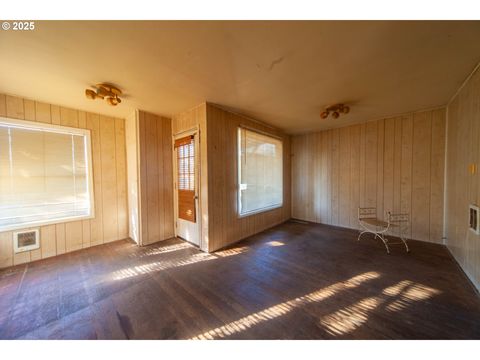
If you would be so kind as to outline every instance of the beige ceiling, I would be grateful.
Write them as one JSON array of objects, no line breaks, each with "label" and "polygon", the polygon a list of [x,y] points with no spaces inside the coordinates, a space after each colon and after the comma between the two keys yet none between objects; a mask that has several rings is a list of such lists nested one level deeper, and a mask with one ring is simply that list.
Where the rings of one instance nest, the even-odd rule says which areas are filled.
[{"label": "beige ceiling", "polygon": [[[276,21],[272,22],[222,21],[191,22],[179,21],[118,21],[70,22],[37,21],[35,31],[0,31],[0,92],[12,94],[70,107],[122,117],[137,108],[168,116],[186,110],[204,101],[217,103],[294,133],[340,126],[446,104],[480,59],[480,22],[437,21],[433,22],[351,21]],[[91,101],[84,98],[84,88],[102,81],[118,84],[128,95],[116,109],[99,100]],[[351,103],[351,114],[336,120],[319,118],[322,107],[337,102]]]}]

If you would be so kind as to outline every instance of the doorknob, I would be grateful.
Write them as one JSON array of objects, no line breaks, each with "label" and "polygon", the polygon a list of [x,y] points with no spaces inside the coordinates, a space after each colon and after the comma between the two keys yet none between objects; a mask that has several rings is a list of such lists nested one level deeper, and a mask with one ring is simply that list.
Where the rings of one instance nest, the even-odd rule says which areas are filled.
[{"label": "doorknob", "polygon": [[198,198],[198,196],[196,195],[193,197],[196,201]]}]

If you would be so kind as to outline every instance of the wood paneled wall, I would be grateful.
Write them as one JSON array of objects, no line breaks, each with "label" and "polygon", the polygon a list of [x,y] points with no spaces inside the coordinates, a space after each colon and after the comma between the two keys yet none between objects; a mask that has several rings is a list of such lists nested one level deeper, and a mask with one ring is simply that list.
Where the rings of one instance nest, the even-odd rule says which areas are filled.
[{"label": "wood paneled wall", "polygon": [[[291,214],[290,157],[290,137],[275,129],[244,117],[224,110],[212,104],[207,104],[207,117],[208,185],[208,190],[209,251],[214,251],[290,219]],[[238,186],[237,169],[237,130],[240,125],[282,137],[284,154],[283,179],[284,188],[283,201],[283,207],[261,213],[239,218],[237,208],[237,190]]]},{"label": "wood paneled wall", "polygon": [[0,233],[0,268],[32,261],[53,256],[128,237],[126,177],[125,126],[124,120],[66,108],[7,95],[0,95],[0,116],[4,116],[17,119],[42,122],[81,128],[91,129],[94,189],[95,218],[87,220],[62,223],[40,227],[41,249],[14,254],[13,250],[12,231]]},{"label": "wood paneled wall", "polygon": [[443,224],[444,168],[445,144],[445,108],[431,111],[419,112],[404,116],[376,121],[292,137],[292,218],[350,228],[358,229],[357,212],[358,207],[377,207],[377,216],[384,218],[385,211],[410,213],[411,219],[411,238],[438,243],[442,243]]},{"label": "wood paneled wall", "polygon": [[199,207],[198,211],[199,215],[197,218],[200,223],[200,248],[204,251],[209,252],[209,241],[208,188],[208,170],[207,147],[207,120],[206,103],[202,103],[194,108],[173,116],[172,121],[172,132],[174,136],[190,130],[197,129],[200,138],[199,145],[200,149],[199,178]]},{"label": "wood paneled wall", "polygon": [[139,149],[139,154],[140,209],[141,237],[140,244],[145,245],[169,238],[174,237],[173,200],[173,177],[172,154],[172,131],[170,119],[145,112],[138,111]]},{"label": "wood paneled wall", "polygon": [[[445,210],[446,228],[446,243],[451,252],[476,287],[480,290],[480,236],[475,234],[468,229],[469,217],[469,204],[475,204],[480,206],[480,176],[479,172],[480,164],[480,72],[477,70],[448,106],[447,135],[446,206]],[[472,175],[469,171],[469,164],[475,164],[478,171]]]},{"label": "wood paneled wall", "polygon": [[[204,103],[190,110],[174,116],[172,126],[174,135],[189,130],[197,128],[200,134],[200,196],[201,242],[200,247],[205,251],[212,252],[288,220],[291,214],[290,155],[290,137],[278,130],[268,126],[222,109],[214,104]],[[241,125],[282,137],[284,153],[284,202],[283,207],[262,213],[239,218],[237,208],[237,129]]]},{"label": "wood paneled wall", "polygon": [[177,114],[172,117],[172,134],[177,135],[190,130],[197,129],[201,131],[206,131],[206,103],[202,103],[188,110],[181,113]]},{"label": "wood paneled wall", "polygon": [[140,221],[141,215],[140,201],[139,166],[140,158],[139,143],[139,137],[138,110],[135,110],[125,118],[126,142],[127,168],[127,179],[128,201],[129,233],[129,237],[138,244],[140,244],[141,238],[141,225]]}]

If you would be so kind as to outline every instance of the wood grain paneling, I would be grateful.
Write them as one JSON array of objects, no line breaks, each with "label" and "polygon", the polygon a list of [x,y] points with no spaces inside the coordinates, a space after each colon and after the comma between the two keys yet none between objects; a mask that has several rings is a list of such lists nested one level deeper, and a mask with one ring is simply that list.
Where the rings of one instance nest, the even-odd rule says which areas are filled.
[{"label": "wood grain paneling", "polygon": [[102,180],[101,148],[100,139],[99,114],[87,114],[86,121],[86,128],[91,131],[92,162],[93,175],[94,174],[93,180],[94,194],[95,218],[90,221],[90,242],[91,246],[98,245],[103,243],[103,211]]},{"label": "wood grain paneling", "polygon": [[[46,258],[51,257],[57,255],[56,244],[56,225],[49,225],[45,226],[42,226],[40,231],[41,247],[40,246],[41,254],[41,258]],[[84,222],[88,223],[88,220]]]},{"label": "wood grain paneling", "polygon": [[139,121],[139,115],[137,110],[136,110],[126,117],[125,121],[127,168],[128,209],[128,225],[129,237],[134,240],[137,244],[141,244],[141,224],[140,220],[141,216],[140,195],[140,184],[139,180],[140,176],[139,158],[140,154],[139,133],[138,123]]},{"label": "wood grain paneling", "polygon": [[[202,250],[210,252],[214,251],[278,224],[290,218],[291,210],[290,193],[291,189],[290,180],[290,137],[271,127],[258,122],[222,109],[214,104],[205,103],[173,117],[172,126],[174,136],[193,129],[199,131],[200,138],[200,199],[199,219],[201,223],[201,239],[200,246]],[[284,161],[284,194],[283,207],[262,213],[239,218],[237,208],[237,130],[240,125],[282,137],[283,141]]]},{"label": "wood grain paneling", "polygon": [[172,140],[171,119],[144,112],[139,110],[138,117],[139,139],[139,164],[140,200],[141,244],[145,245],[170,238],[174,236],[173,207],[173,182],[172,174],[173,170],[172,157]]},{"label": "wood grain paneling", "polygon": [[102,189],[102,203],[103,225],[103,236],[104,242],[110,242],[118,239],[117,216],[117,196],[116,169],[110,164],[116,164],[115,141],[115,127],[114,118],[106,117],[100,121],[100,151],[101,163],[102,183],[104,186]]},{"label": "wood grain paneling", "polygon": [[[430,164],[432,160],[431,151],[431,140],[432,136],[431,119],[431,113],[421,113],[414,116],[415,125],[413,137],[413,151],[412,178],[416,180],[412,184],[411,202],[412,200],[412,208],[417,210],[411,220],[412,228],[411,236],[416,239],[427,239],[430,235],[430,196],[431,198],[430,187],[431,180],[430,171],[431,167]],[[438,158],[433,161],[438,161]]]},{"label": "wood grain paneling", "polygon": [[411,230],[413,239],[442,243],[444,180],[443,182],[445,138],[445,109],[437,109],[384,120],[374,121],[342,128],[296,136],[292,137],[292,218],[351,228],[358,228],[357,207],[377,207],[378,216],[383,216],[385,211],[410,213],[412,219]]},{"label": "wood grain paneling", "polygon": [[18,119],[56,124],[73,127],[85,128],[91,130],[94,188],[95,218],[85,220],[55,224],[40,227],[41,243],[40,249],[17,254],[13,254],[12,237],[12,231],[0,233],[0,268],[45,258],[127,237],[128,225],[126,215],[127,208],[126,193],[126,173],[124,120],[111,118],[13,96],[0,94],[0,115]]},{"label": "wood grain paneling", "polygon": [[180,113],[173,116],[172,121],[172,134],[175,135],[200,127],[200,125],[204,125],[206,120],[206,103],[201,103],[203,104],[198,105],[193,108]]},{"label": "wood grain paneling", "polygon": [[70,222],[65,224],[65,252],[69,252],[81,249],[83,246],[83,230],[82,221],[76,221],[74,222]]},{"label": "wood grain paneling", "polygon": [[118,203],[123,204],[127,204],[128,202],[127,196],[126,161],[126,147],[125,124],[125,119],[114,118],[115,136],[115,161],[116,179],[117,223],[116,221],[117,229],[117,238],[128,238],[128,212],[127,207],[118,205]]},{"label": "wood grain paneling", "polygon": [[[468,210],[469,204],[480,205],[480,176],[478,171],[480,164],[480,72],[476,71],[448,106],[447,137],[446,204],[445,210],[446,228],[446,244],[455,258],[474,284],[480,291],[480,237],[468,229]],[[442,130],[437,118],[432,118],[432,128],[435,133]],[[476,174],[469,173],[469,164],[476,164],[477,168]],[[432,193],[438,205],[438,188],[432,188]],[[437,156],[440,151],[439,147],[432,147],[432,155]],[[439,169],[431,168],[432,174],[439,174]]]},{"label": "wood grain paneling", "polygon": [[168,238],[174,236],[173,192],[173,177],[172,142],[172,122],[170,118],[169,121],[161,121],[157,126],[157,135],[162,138],[162,148],[159,150],[163,157],[163,167],[164,171],[162,175],[162,179],[159,179],[159,183],[160,191],[163,196],[163,202],[165,205],[161,211],[164,224],[171,224],[167,226],[162,227],[162,238]]},{"label": "wood grain paneling", "polygon": [[3,232],[5,233],[0,233],[0,268],[11,266],[14,264],[13,261],[13,248],[12,233],[10,232]]},{"label": "wood grain paneling", "polygon": [[200,223],[200,243],[199,247],[204,251],[209,252],[209,221],[208,212],[209,208],[208,199],[208,166],[209,160],[207,157],[207,118],[206,103],[202,103],[193,108],[173,116],[172,119],[172,135],[176,136],[180,134],[194,130],[198,131],[199,141],[199,160],[198,168],[199,174],[198,178],[199,196],[199,206],[197,219]]},{"label": "wood grain paneling", "polygon": [[[208,198],[209,240],[208,247],[209,251],[214,251],[285,221],[290,218],[291,210],[290,193],[291,189],[290,180],[290,137],[275,129],[237,114],[226,111],[212,104],[206,104],[207,114],[208,189]],[[281,137],[283,141],[283,180],[284,190],[282,207],[273,210],[240,218],[237,209],[237,156],[238,152],[237,145],[237,131],[239,126],[244,126]]]}]

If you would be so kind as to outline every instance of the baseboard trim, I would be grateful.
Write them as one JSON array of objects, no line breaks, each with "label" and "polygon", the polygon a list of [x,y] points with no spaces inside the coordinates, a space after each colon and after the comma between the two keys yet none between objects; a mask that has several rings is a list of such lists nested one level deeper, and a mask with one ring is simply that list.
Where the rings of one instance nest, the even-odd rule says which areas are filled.
[{"label": "baseboard trim", "polygon": [[445,247],[449,255],[454,261],[456,265],[464,275],[468,282],[471,286],[477,295],[480,296],[480,288],[477,288],[474,281],[469,273],[466,271],[464,269],[455,257],[447,245],[445,245]]}]

